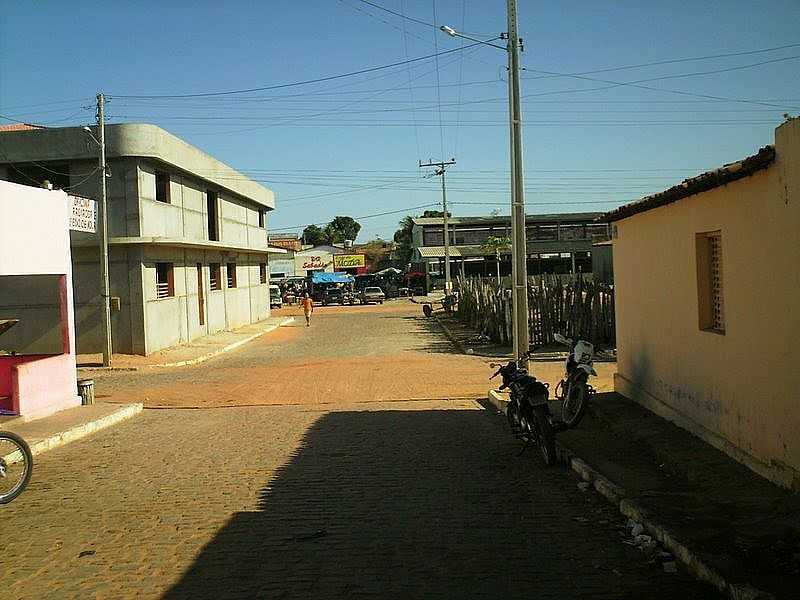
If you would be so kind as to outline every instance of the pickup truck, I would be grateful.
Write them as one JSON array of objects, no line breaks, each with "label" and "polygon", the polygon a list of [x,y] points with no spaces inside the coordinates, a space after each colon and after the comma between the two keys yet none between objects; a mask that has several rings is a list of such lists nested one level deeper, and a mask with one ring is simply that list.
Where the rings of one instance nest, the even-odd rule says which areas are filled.
[{"label": "pickup truck", "polygon": [[381,288],[377,287],[365,287],[361,292],[359,299],[361,304],[368,304],[372,302],[376,303],[383,304],[385,299],[385,295]]}]

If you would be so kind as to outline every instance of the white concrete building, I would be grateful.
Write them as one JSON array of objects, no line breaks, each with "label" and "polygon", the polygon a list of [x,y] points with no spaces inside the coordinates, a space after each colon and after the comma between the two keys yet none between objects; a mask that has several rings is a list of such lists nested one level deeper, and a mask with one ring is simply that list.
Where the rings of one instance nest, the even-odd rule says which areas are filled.
[{"label": "white concrete building", "polygon": [[[275,207],[273,192],[158,126],[143,124],[118,124],[105,127],[109,170],[107,183],[113,346],[115,352],[146,354],[210,334],[261,320],[270,315],[268,292],[269,275],[268,254],[285,252],[267,247],[267,213]],[[35,186],[48,179],[57,188],[68,189],[74,194],[98,199],[97,147],[85,130],[77,128],[44,128],[0,133],[0,179]],[[99,250],[96,234],[72,232],[72,244],[78,354],[101,351]]]}]

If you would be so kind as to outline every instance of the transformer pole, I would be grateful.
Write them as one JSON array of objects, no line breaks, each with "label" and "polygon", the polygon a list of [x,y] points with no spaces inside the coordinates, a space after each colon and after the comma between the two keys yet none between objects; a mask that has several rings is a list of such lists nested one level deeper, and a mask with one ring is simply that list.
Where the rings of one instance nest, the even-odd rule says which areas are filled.
[{"label": "transformer pole", "polygon": [[449,222],[446,194],[446,167],[457,164],[454,158],[449,161],[430,162],[423,164],[420,160],[419,167],[438,167],[434,174],[442,177],[442,194],[443,216],[444,245],[445,257],[445,294],[448,295],[452,292],[452,287],[450,257]]}]

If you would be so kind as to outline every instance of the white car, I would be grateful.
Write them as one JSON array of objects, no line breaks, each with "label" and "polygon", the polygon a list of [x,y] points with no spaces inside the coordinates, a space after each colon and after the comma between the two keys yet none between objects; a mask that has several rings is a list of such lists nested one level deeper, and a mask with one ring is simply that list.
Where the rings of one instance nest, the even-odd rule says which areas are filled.
[{"label": "white car", "polygon": [[383,304],[385,299],[385,295],[383,291],[380,287],[365,287],[362,291],[360,295],[360,300],[361,304],[368,304],[372,302]]}]

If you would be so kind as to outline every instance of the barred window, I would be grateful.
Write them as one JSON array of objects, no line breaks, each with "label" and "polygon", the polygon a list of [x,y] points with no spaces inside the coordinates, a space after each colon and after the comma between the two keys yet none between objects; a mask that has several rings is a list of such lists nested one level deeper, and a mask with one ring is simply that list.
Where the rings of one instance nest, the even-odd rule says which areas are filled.
[{"label": "barred window", "polygon": [[210,263],[209,267],[210,269],[210,289],[213,291],[218,291],[222,289],[221,280],[221,267],[220,263]]},{"label": "barred window", "polygon": [[174,297],[174,288],[173,263],[156,263],[156,270],[157,280],[156,285],[157,299],[163,299],[171,297]]},{"label": "barred window", "polygon": [[265,263],[260,263],[259,265],[260,283],[262,284],[266,284],[267,282],[267,264]]},{"label": "barred window", "polygon": [[236,271],[236,263],[227,263],[227,288],[237,288]]},{"label": "barred window", "polygon": [[723,333],[725,332],[724,293],[723,280],[723,252],[721,231],[714,231],[696,234],[699,325],[701,330]]}]

